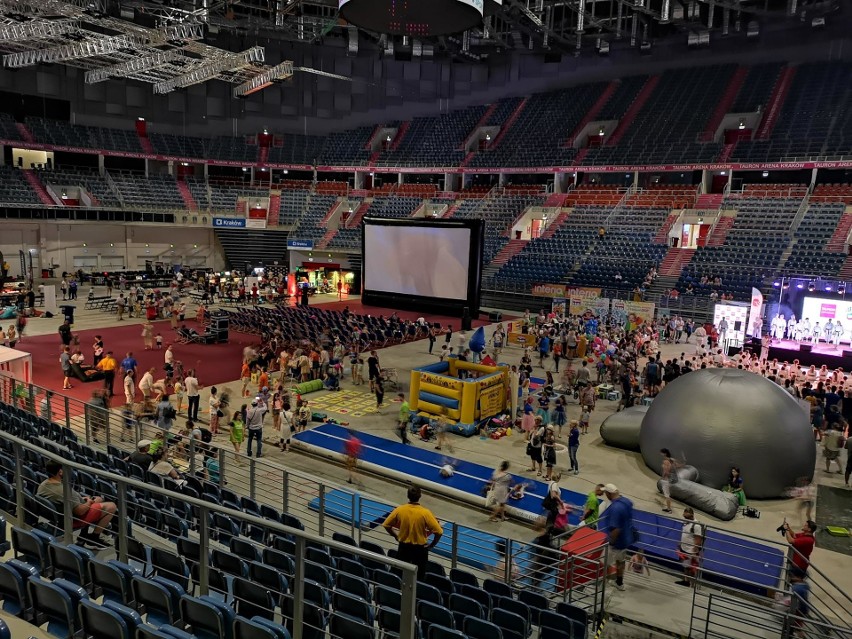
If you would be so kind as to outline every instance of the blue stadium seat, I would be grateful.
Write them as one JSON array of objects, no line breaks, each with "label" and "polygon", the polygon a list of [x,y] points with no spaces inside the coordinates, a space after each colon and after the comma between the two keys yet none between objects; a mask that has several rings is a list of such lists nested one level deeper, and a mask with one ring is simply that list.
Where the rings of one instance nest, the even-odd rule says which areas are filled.
[{"label": "blue stadium seat", "polygon": [[333,612],[331,615],[329,625],[330,636],[334,639],[375,639],[375,630],[372,625],[365,625],[361,620],[339,612]]},{"label": "blue stadium seat", "polygon": [[29,598],[33,605],[34,623],[39,626],[47,623],[47,631],[50,635],[64,639],[74,635],[78,630],[76,610],[78,602],[85,597],[75,598],[69,590],[62,587],[58,580],[54,582],[48,582],[40,578],[32,578],[28,583]]},{"label": "blue stadium seat", "polygon": [[79,605],[78,609],[81,628],[87,639],[133,639],[134,635],[124,618],[116,611],[88,600],[82,600]]},{"label": "blue stadium seat", "polygon": [[234,577],[232,584],[232,590],[236,613],[246,618],[261,617],[273,621],[276,599],[267,587],[242,577]]},{"label": "blue stadium seat", "polygon": [[9,566],[5,563],[0,563],[0,601],[2,601],[2,609],[11,615],[25,619],[29,619],[31,615],[29,600],[29,596],[27,591],[26,582],[19,571]]},{"label": "blue stadium seat", "polygon": [[88,562],[96,556],[88,549],[75,545],[66,545],[53,541],[48,546],[48,553],[54,576],[63,578],[87,589],[91,583],[88,567]]},{"label": "blue stadium seat", "polygon": [[426,601],[418,601],[417,606],[417,617],[419,621],[422,634],[428,637],[428,632],[431,625],[436,624],[450,628],[454,628],[454,620],[452,612],[443,606]]},{"label": "blue stadium seat", "polygon": [[147,579],[138,574],[132,577],[131,586],[136,605],[146,613],[146,623],[156,626],[169,625],[176,625],[180,619],[180,599],[185,593],[180,586],[161,577],[156,577],[152,579]]},{"label": "blue stadium seat", "polygon": [[187,624],[197,639],[233,639],[233,624],[234,614],[232,609],[207,597],[192,597],[184,594],[180,602],[181,615],[183,622]]},{"label": "blue stadium seat", "polygon": [[503,639],[502,630],[499,626],[489,621],[473,617],[466,617],[463,622],[463,632],[471,639]]}]

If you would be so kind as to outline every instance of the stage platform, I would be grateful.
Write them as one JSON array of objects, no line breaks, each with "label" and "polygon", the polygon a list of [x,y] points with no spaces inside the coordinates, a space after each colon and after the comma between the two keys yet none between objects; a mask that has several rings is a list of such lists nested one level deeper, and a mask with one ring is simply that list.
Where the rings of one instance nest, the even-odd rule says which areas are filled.
[{"label": "stage platform", "polygon": [[[453,460],[457,465],[453,477],[442,478],[438,472],[448,457],[440,453],[365,433],[357,433],[362,445],[361,466],[367,471],[405,482],[415,480],[428,491],[434,492],[484,508],[483,487],[493,472],[492,468],[461,460]],[[784,555],[778,548],[753,542],[715,531],[708,534],[704,566],[716,582],[758,592],[775,587],[782,574]],[[656,513],[636,510],[633,518],[640,539],[636,546],[644,549],[650,561],[665,564],[677,564],[677,547],[680,540],[681,524],[679,520]],[[344,443],[349,436],[347,428],[334,424],[324,424],[293,436],[293,446],[336,461],[343,460]],[[379,520],[392,506],[371,500],[360,500],[369,507],[362,513],[353,513],[353,507],[357,508],[358,500],[351,495],[342,495],[334,499],[340,519],[367,528],[381,524]],[[507,510],[511,516],[532,522],[542,513],[541,501],[547,490],[547,483],[515,474],[517,478],[530,484],[524,499],[510,502]],[[577,508],[568,519],[572,525],[578,525],[586,495],[561,488],[562,499]],[[469,565],[485,565],[496,557],[483,556],[482,545],[490,546],[495,539],[477,540],[467,559]]]},{"label": "stage platform", "polygon": [[[772,343],[769,350],[769,360],[778,359],[779,362],[783,361],[791,362],[797,358],[802,366],[826,366],[830,369],[843,368],[847,372],[852,366],[852,350],[848,344],[843,343],[839,346],[824,343],[812,344],[808,342],[797,342],[793,340],[779,340]],[[753,352],[759,352],[759,348]]]}]

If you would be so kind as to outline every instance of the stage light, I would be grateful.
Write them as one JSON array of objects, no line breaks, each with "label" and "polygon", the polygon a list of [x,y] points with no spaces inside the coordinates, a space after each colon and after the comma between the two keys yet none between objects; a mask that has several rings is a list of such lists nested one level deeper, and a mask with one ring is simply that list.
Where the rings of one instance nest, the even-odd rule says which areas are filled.
[{"label": "stage light", "polygon": [[844,283],[840,283],[837,288],[837,293],[840,295],[845,295],[846,289],[846,284]]},{"label": "stage light", "polygon": [[803,289],[804,287],[803,283],[800,282],[796,284],[797,289]]},{"label": "stage light", "polygon": [[832,291],[832,286],[830,285],[826,285],[825,287],[825,291],[829,292]]},{"label": "stage light", "polygon": [[773,286],[777,288],[780,287],[780,282],[778,281],[774,281],[773,284]]},{"label": "stage light", "polygon": [[815,291],[816,287],[815,283],[812,280],[808,285],[808,291],[811,292]]}]

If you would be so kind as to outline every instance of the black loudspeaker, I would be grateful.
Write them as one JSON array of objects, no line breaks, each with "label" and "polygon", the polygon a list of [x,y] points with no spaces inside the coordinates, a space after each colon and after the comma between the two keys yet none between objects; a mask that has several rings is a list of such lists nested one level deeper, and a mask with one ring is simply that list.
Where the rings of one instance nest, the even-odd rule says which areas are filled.
[{"label": "black loudspeaker", "polygon": [[470,315],[470,311],[469,307],[464,307],[463,312],[461,323],[461,329],[467,331],[472,330],[472,319]]},{"label": "black loudspeaker", "polygon": [[805,353],[811,353],[812,351],[813,345],[811,344],[801,344],[800,347],[800,352]]},{"label": "black loudspeaker", "polygon": [[491,311],[489,314],[489,321],[493,323],[500,322],[502,321],[502,313],[498,311]]},{"label": "black loudspeaker", "polygon": [[852,358],[852,350],[843,350],[843,357],[846,358]]}]

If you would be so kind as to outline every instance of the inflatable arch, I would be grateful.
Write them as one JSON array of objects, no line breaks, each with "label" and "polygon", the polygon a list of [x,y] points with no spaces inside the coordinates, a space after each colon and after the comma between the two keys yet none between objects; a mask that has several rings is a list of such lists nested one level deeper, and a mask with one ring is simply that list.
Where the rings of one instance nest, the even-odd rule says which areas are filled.
[{"label": "inflatable arch", "polygon": [[[411,375],[409,404],[412,410],[431,416],[445,416],[451,423],[448,431],[467,436],[476,434],[478,422],[506,411],[508,398],[508,366],[491,366],[460,361],[454,356],[445,361],[413,369]],[[459,378],[459,373],[463,370],[477,376],[463,379]]]}]

